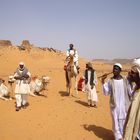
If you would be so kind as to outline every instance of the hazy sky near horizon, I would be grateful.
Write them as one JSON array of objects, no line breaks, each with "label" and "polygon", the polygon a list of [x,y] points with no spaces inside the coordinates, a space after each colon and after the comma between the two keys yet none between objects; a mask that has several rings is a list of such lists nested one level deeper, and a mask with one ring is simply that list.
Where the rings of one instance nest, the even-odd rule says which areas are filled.
[{"label": "hazy sky near horizon", "polygon": [[140,0],[0,0],[0,39],[11,40],[13,45],[20,45],[23,40],[29,40],[31,44],[41,47],[51,47],[65,52],[67,50],[70,43],[73,43],[78,52],[80,57],[91,59],[95,59],[99,58],[103,59],[126,58],[132,58],[140,56]]}]

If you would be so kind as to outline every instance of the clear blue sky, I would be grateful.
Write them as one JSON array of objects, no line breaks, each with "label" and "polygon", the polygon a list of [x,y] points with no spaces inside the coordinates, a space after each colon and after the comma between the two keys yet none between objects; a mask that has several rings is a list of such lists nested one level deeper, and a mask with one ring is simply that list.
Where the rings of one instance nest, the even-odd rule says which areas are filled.
[{"label": "clear blue sky", "polygon": [[22,40],[30,40],[30,43],[36,45],[40,47],[52,47],[59,50],[66,51],[69,45],[69,43],[73,43],[79,53],[79,56],[90,59],[101,58],[109,59],[118,58],[132,58],[140,56],[140,0],[0,0],[0,39],[6,39],[12,41],[13,45],[17,45],[21,44]]}]

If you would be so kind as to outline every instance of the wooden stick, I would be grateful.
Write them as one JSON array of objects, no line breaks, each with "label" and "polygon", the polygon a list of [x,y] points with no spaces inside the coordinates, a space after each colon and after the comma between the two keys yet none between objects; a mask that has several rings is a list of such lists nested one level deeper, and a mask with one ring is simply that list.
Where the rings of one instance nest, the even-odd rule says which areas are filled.
[{"label": "wooden stick", "polygon": [[110,73],[106,73],[98,77],[99,78],[103,78],[101,77],[107,76],[113,73],[114,72],[108,72]]},{"label": "wooden stick", "polygon": [[[106,73],[98,77],[99,78],[103,78],[101,77],[107,76],[113,73],[113,70],[112,72]],[[129,72],[129,70],[123,70],[120,72]]]}]

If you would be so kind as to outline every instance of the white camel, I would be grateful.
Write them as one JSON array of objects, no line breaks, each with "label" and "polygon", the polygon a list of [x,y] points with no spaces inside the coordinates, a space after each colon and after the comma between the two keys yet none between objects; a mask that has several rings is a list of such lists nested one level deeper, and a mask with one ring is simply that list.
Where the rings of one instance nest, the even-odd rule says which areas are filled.
[{"label": "white camel", "polygon": [[11,92],[12,92],[10,83],[8,81],[8,86],[6,86],[5,82],[6,81],[0,78],[0,98],[3,100],[7,101],[8,100],[12,100],[12,98],[10,96]]},{"label": "white camel", "polygon": [[[41,94],[39,93],[43,91],[44,91],[44,89],[45,91],[47,86],[50,81],[50,77],[46,76],[41,76],[43,77],[39,78],[36,76],[33,77],[28,79],[29,84],[30,88],[30,92],[29,95],[34,96],[34,97]],[[9,85],[7,89],[8,90],[13,92],[13,84],[15,81],[14,76],[10,75],[12,76],[9,76],[8,85]]]},{"label": "white camel", "polygon": [[37,78],[37,76],[34,77],[33,76],[29,85],[30,87],[30,95],[36,97],[34,96],[40,95],[40,91],[41,93],[44,89],[45,91],[48,83],[49,83],[50,79],[48,76],[42,76],[41,78]]}]

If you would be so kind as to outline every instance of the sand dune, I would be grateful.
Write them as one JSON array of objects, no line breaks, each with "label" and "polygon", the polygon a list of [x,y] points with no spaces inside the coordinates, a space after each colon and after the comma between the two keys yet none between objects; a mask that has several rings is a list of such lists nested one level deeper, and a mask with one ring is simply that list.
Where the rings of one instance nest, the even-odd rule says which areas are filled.
[{"label": "sand dune", "polygon": [[[15,111],[15,100],[10,101],[6,101],[0,100],[0,140],[40,140],[103,140],[113,140],[113,134],[111,130],[111,120],[109,108],[109,97],[102,96],[100,80],[97,87],[99,100],[98,104],[98,108],[89,108],[87,105],[86,94],[80,91],[79,92],[79,98],[75,98],[74,87],[73,85],[72,92],[72,96],[66,96],[65,91],[66,90],[64,72],[63,68],[65,56],[63,53],[58,53],[47,51],[49,50],[44,51],[38,48],[31,48],[30,52],[24,51],[19,51],[18,47],[10,46],[8,47],[0,47],[0,77],[7,81],[9,75],[13,74],[17,67],[20,61],[24,61],[32,75],[36,75],[40,76],[45,75],[50,76],[51,80],[47,90],[45,90],[43,94],[47,95],[47,97],[42,96],[34,97],[29,96],[29,106],[27,109],[23,109],[18,112]],[[112,66],[97,61],[93,63],[94,67],[97,72],[98,77],[105,72],[109,72],[112,70]],[[79,58],[79,64],[81,68],[80,73],[78,78],[83,75],[83,71],[84,71],[87,60],[83,58]],[[129,64],[128,66],[124,66],[129,69]]]}]

